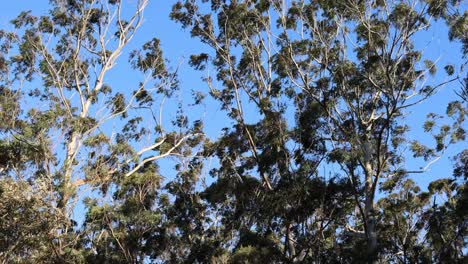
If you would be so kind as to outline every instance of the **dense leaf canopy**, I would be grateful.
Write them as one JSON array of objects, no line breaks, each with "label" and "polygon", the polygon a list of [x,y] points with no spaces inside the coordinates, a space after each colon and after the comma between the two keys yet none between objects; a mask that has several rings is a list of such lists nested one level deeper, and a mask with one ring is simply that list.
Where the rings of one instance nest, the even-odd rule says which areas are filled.
[{"label": "dense leaf canopy", "polygon": [[[149,0],[50,0],[48,13],[40,17],[26,10],[11,21],[14,32],[0,29],[0,262],[5,263],[466,263],[468,216],[468,149],[452,157],[454,166],[425,186],[418,184],[417,177],[421,177],[455,146],[466,147],[467,86],[468,20],[467,5],[458,0],[338,0],[270,0],[174,0],[171,14],[152,14],[146,11]],[[196,54],[187,54],[190,66],[204,74],[205,88],[193,91],[178,82],[184,78],[165,57],[159,36],[139,36],[148,40],[140,49],[130,50],[129,43],[138,34],[145,16],[167,16],[200,43]],[[420,124],[428,140],[410,139],[408,135],[415,125],[408,121],[413,109],[437,95],[441,89],[451,89],[457,94],[442,113],[427,112]],[[443,38],[457,48],[458,60],[445,64],[431,60],[417,40],[428,36],[436,27],[445,29]],[[225,122],[217,137],[207,137],[206,129],[213,120],[191,110],[207,102],[226,113]],[[109,73],[118,64],[125,64],[140,80],[126,90],[111,87],[120,80]],[[180,93],[193,95],[193,105],[179,99]],[[418,171],[409,165],[411,158],[424,164]],[[166,99],[179,106],[166,113]]]}]

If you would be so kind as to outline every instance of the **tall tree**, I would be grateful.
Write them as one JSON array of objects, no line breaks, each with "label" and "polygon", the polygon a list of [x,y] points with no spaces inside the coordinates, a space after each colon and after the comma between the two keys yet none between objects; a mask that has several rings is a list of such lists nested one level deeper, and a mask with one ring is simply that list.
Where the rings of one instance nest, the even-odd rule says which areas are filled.
[{"label": "tall tree", "polygon": [[[16,242],[23,244],[6,243],[2,260],[8,262],[18,258],[27,258],[35,250],[47,253],[42,243],[35,243],[34,239],[45,238],[52,247],[50,251],[61,263],[80,261],[69,256],[77,254],[83,234],[74,228],[74,222],[71,216],[78,203],[89,190],[96,194],[101,193],[101,203],[108,201],[107,190],[112,190],[116,200],[125,200],[118,210],[124,219],[109,218],[101,233],[119,222],[132,221],[127,214],[137,213],[142,216],[140,229],[154,221],[154,212],[146,213],[152,206],[161,181],[154,164],[157,160],[174,154],[183,155],[184,145],[187,140],[202,135],[197,131],[179,128],[171,131],[162,115],[163,103],[178,87],[176,72],[167,69],[158,38],[151,39],[138,50],[129,50],[129,44],[139,30],[148,1],[140,0],[127,5],[121,1],[81,0],[73,1],[51,0],[49,14],[37,17],[27,10],[11,21],[18,33],[1,31],[1,138],[2,157],[0,164],[2,183],[7,184],[12,178],[16,185],[5,189],[4,198],[27,199],[20,203],[4,204],[7,215],[14,216],[15,210],[29,210],[27,214],[15,215],[26,223],[42,215],[51,222],[44,226],[24,226],[25,230],[14,230],[23,234]],[[109,78],[109,74],[119,62],[125,63],[127,59],[127,70],[142,78],[126,91],[111,89],[117,82]],[[133,248],[141,245],[133,245],[121,252],[127,261],[136,261]],[[96,201],[89,201],[90,231],[94,231],[91,224],[95,220]],[[1,224],[11,229],[16,229],[14,217]],[[131,236],[143,236],[148,231],[135,230]],[[28,232],[36,234],[31,241],[23,235]],[[144,199],[137,202],[133,201],[136,195],[145,195]],[[137,207],[127,211],[131,201]],[[29,201],[28,195],[34,195],[34,199]],[[122,57],[124,53],[130,54],[129,58]],[[139,244],[140,238],[131,243]],[[118,237],[113,242],[120,242]]]},{"label": "tall tree", "polygon": [[[311,252],[308,246],[301,247],[302,234],[298,231],[306,229],[311,233],[324,231],[320,226],[331,228],[348,202],[357,210],[345,216],[340,227],[352,235],[346,243],[355,245],[353,260],[361,258],[371,262],[377,261],[381,247],[376,198],[379,183],[400,184],[410,173],[422,173],[438,158],[448,145],[464,139],[463,124],[465,113],[459,102],[451,103],[449,113],[459,116],[451,126],[441,126],[439,131],[434,133],[437,144],[435,148],[426,147],[417,141],[410,142],[404,138],[410,128],[405,121],[405,116],[412,107],[426,100],[447,84],[461,79],[458,65],[446,65],[447,78],[440,82],[430,76],[436,75],[436,64],[425,58],[421,48],[414,44],[417,34],[433,28],[433,21],[444,17],[451,27],[449,38],[466,40],[459,31],[466,26],[466,14],[460,14],[458,1],[295,1],[209,1],[208,7],[196,1],[179,1],[173,8],[172,17],[202,42],[212,48],[212,52],[192,55],[192,65],[203,70],[209,60],[216,70],[216,77],[206,76],[212,97],[220,102],[235,124],[219,141],[216,153],[222,164],[220,170],[215,170],[220,191],[228,189],[244,192],[251,190],[249,194],[232,194],[238,204],[230,205],[248,216],[246,228],[265,228],[264,232],[279,223],[284,243],[284,257],[290,261],[300,261],[311,255],[318,260],[321,253]],[[350,187],[345,193],[326,190],[319,196],[324,203],[312,205],[316,193],[322,193],[316,171],[323,164],[336,169]],[[423,157],[429,165],[419,171],[413,171],[406,166],[403,148],[409,143],[416,157]],[[304,206],[308,211],[304,218],[298,221],[296,210]],[[345,197],[353,201],[340,199],[338,208],[327,195]],[[261,116],[253,123],[248,123],[248,116],[257,110]],[[262,185],[252,178],[248,175],[258,175],[262,180]],[[308,192],[307,181],[311,181],[312,189]],[[226,185],[226,181],[236,182],[232,186]],[[247,182],[255,185],[251,187],[243,186]],[[276,205],[282,212],[272,211]],[[266,209],[269,216],[259,214]],[[290,117],[295,113],[295,123]],[[426,125],[435,124],[430,119]],[[250,198],[255,194],[260,200]]]}]

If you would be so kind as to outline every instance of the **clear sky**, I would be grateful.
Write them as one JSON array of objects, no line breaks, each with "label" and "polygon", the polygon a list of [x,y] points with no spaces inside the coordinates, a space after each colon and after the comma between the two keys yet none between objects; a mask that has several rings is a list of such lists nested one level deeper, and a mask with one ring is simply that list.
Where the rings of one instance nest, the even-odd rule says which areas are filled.
[{"label": "clear sky", "polygon": [[[190,33],[181,29],[179,25],[169,19],[169,15],[172,5],[176,1],[161,0],[159,1],[151,1],[145,14],[144,23],[136,38],[132,42],[126,52],[136,49],[154,36],[160,39],[165,56],[170,60],[172,67],[179,67],[179,75],[181,86],[180,98],[186,103],[191,103],[191,89],[208,93],[208,87],[200,80],[206,72],[199,72],[191,69],[188,63],[188,59],[191,54],[203,52],[206,48],[198,40],[190,38]],[[443,66],[451,61],[459,61],[461,45],[447,44],[447,29],[443,23],[439,22],[433,31],[421,34],[416,41],[416,45],[425,48],[425,56],[437,62],[438,70],[443,72]],[[457,99],[454,90],[458,89],[457,83],[452,83],[441,89],[437,95],[413,109],[407,120],[412,129],[408,136],[415,139],[420,139],[429,143],[430,137],[422,132],[422,126],[427,112],[444,113],[448,102]],[[15,1],[3,1],[0,11],[0,29],[13,30],[9,22],[20,12],[26,10],[32,10],[34,15],[42,15],[47,13],[48,0],[17,0]],[[200,118],[204,116],[206,131],[212,139],[221,134],[220,128],[230,125],[217,104],[211,100],[206,100],[206,109],[196,108],[189,114],[194,118]],[[453,168],[450,157],[467,147],[466,142],[451,147],[439,161],[433,165],[426,174],[419,174],[412,176],[424,188],[433,179],[450,175]],[[139,81],[138,76],[132,75],[125,65],[125,59],[109,75],[108,80],[115,90],[123,90]],[[407,170],[417,170],[423,163],[415,161],[408,156]],[[165,110],[170,119],[175,116],[175,104]],[[171,170],[170,165],[163,165],[161,170]],[[442,80],[439,74],[435,77],[437,81]]]}]

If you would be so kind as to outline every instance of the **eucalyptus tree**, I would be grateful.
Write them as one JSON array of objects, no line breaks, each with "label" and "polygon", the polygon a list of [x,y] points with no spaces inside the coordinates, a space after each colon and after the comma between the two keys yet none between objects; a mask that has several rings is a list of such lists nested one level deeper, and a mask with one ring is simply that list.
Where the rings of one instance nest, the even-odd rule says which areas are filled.
[{"label": "eucalyptus tree", "polygon": [[[62,263],[83,261],[82,248],[89,247],[88,230],[82,231],[73,227],[75,222],[71,216],[79,202],[86,196],[99,197],[103,199],[88,199],[90,227],[94,222],[96,213],[104,201],[110,202],[108,192],[114,195],[116,200],[124,200],[115,219],[108,218],[99,231],[101,237],[116,224],[112,221],[131,221],[125,218],[127,203],[134,201],[138,206],[131,209],[154,218],[151,211],[161,180],[154,163],[159,159],[172,155],[184,155],[186,141],[201,136],[201,131],[188,128],[171,130],[170,120],[165,120],[162,111],[165,98],[170,97],[178,87],[176,72],[167,67],[157,38],[149,38],[141,49],[131,50],[129,45],[141,27],[148,0],[130,2],[111,0],[82,0],[72,1],[50,0],[48,14],[36,17],[29,11],[25,11],[12,21],[15,32],[1,31],[1,77],[0,104],[2,124],[0,133],[1,153],[0,170],[2,189],[2,234],[9,237],[2,245],[1,261],[8,262],[18,259],[28,259],[32,262],[41,261],[35,257],[48,257]],[[132,87],[118,88],[120,80],[109,77],[117,64],[126,65],[127,74],[141,77]],[[121,248],[126,261],[134,261],[139,255],[127,248]],[[142,217],[140,229],[149,221]],[[119,239],[114,236],[111,244],[119,244]],[[145,195],[144,199],[135,201],[137,195]],[[9,197],[22,201],[15,204]],[[104,242],[96,243],[98,248]]]},{"label": "eucalyptus tree", "polygon": [[[150,0],[51,0],[48,13],[39,17],[26,10],[12,21],[15,32],[0,31],[0,258],[3,263],[261,263],[395,263],[434,262],[463,263],[467,245],[466,174],[467,150],[455,156],[453,175],[442,175],[426,188],[418,185],[411,175],[422,175],[439,160],[449,146],[465,139],[466,93],[467,14],[460,1],[418,0],[402,1],[202,0],[176,1],[170,15],[208,48],[209,52],[191,55],[190,65],[209,74],[205,76],[211,100],[218,102],[227,117],[219,138],[206,139],[202,120],[190,122],[182,102],[171,120],[164,110],[166,102],[180,92],[177,70],[169,67],[156,37],[146,35],[147,41],[138,50],[133,48]],[[407,139],[410,129],[406,116],[417,106],[432,97],[441,89],[454,87],[462,100],[450,102],[445,113],[429,113],[421,125],[434,142]],[[462,42],[461,59],[446,65],[431,60],[415,40],[441,25],[437,21],[446,22],[448,40]],[[122,80],[114,77],[124,71],[133,77],[134,86],[122,88]],[[406,160],[411,154],[425,164],[415,171]],[[172,156],[174,170],[163,170],[158,161]],[[215,181],[206,182],[207,159],[214,161],[210,174]],[[200,103],[204,96],[195,90],[195,103]]]},{"label": "eucalyptus tree", "polygon": [[[449,40],[462,40],[466,53],[466,16],[458,1],[260,1],[178,1],[174,6],[171,16],[212,51],[192,55],[191,62],[196,69],[213,68],[216,74],[205,76],[212,98],[216,99],[234,123],[213,146],[210,154],[218,156],[221,166],[212,171],[218,181],[205,191],[208,202],[220,207],[239,239],[234,253],[277,261],[366,261],[374,262],[396,252],[384,252],[382,220],[381,215],[386,213],[385,201],[380,208],[375,204],[380,183],[383,191],[394,192],[397,186],[405,185],[405,192],[417,192],[406,178],[411,174],[424,173],[442,154],[447,146],[465,139],[463,125],[465,113],[462,102],[453,102],[448,106],[447,115],[454,118],[452,124],[437,126],[437,115],[430,113],[424,127],[434,135],[435,148],[405,138],[410,128],[404,118],[414,106],[424,102],[448,84],[458,83],[463,77],[463,61],[455,61],[449,65],[442,65],[445,71],[444,77],[434,78],[438,65],[423,54],[423,48],[415,44],[416,37],[434,28],[434,21],[440,19],[447,22]],[[415,157],[421,157],[428,163],[419,170],[410,169],[404,161],[408,143]],[[320,167],[337,172],[337,177],[325,182],[319,172]],[[263,243],[242,240],[253,229],[257,230],[254,235],[262,238]],[[421,202],[423,207],[426,197],[422,195]],[[409,204],[403,210],[412,210]],[[253,121],[251,115],[260,116]]]}]

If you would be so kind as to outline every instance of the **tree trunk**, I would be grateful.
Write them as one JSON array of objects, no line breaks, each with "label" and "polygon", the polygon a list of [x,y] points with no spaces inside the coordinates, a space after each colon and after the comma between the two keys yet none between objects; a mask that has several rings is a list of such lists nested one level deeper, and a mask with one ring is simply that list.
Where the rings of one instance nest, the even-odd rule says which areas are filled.
[{"label": "tree trunk", "polygon": [[374,213],[374,206],[372,197],[367,196],[366,199],[365,211],[366,217],[366,224],[367,228],[366,232],[367,244],[367,257],[368,263],[377,263],[377,240],[376,221]]},{"label": "tree trunk", "polygon": [[74,196],[75,187],[72,183],[72,178],[73,170],[75,159],[75,157],[79,143],[79,139],[80,135],[76,132],[72,132],[72,134],[66,148],[66,157],[63,166],[63,176],[62,180],[60,193],[61,197],[58,207],[64,210],[64,213],[66,213],[68,203],[70,198]]},{"label": "tree trunk", "polygon": [[366,223],[366,227],[367,249],[367,259],[368,263],[377,263],[377,245],[378,247],[376,224],[374,202],[374,197],[373,182],[374,172],[371,159],[372,159],[372,148],[370,143],[366,140],[362,146],[364,162],[365,186],[365,200],[364,219]]},{"label": "tree trunk", "polygon": [[286,242],[288,250],[289,256],[292,262],[294,262],[294,259],[296,254],[294,242],[292,237],[291,230],[292,225],[290,223],[286,223]]},{"label": "tree trunk", "polygon": [[[66,158],[64,164],[64,173],[61,194],[62,195],[59,207],[63,208],[66,210],[69,199],[74,195],[75,187],[72,183],[72,176],[75,159],[75,155],[77,154],[80,143],[79,140],[82,135],[78,131],[73,131],[71,135],[70,139],[67,145],[66,154]],[[88,98],[85,103],[79,117],[84,118],[88,116],[89,109],[91,105],[91,100],[92,99]],[[102,82],[98,78],[98,82],[93,90],[98,91],[102,86]]]}]

